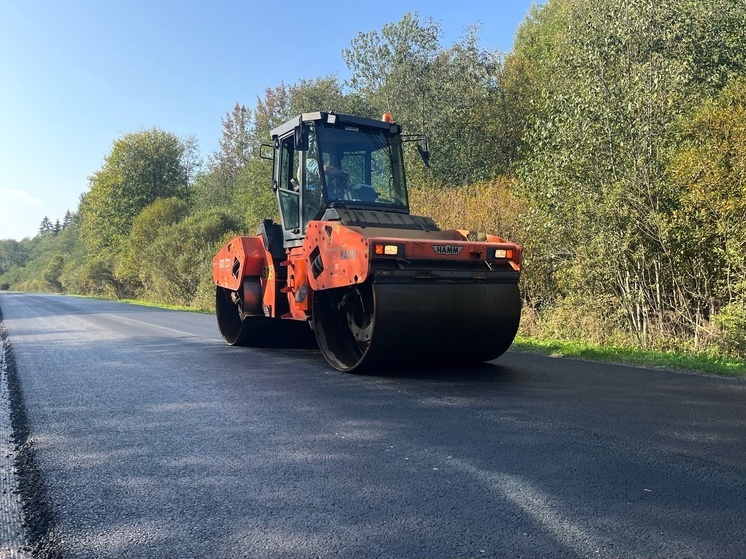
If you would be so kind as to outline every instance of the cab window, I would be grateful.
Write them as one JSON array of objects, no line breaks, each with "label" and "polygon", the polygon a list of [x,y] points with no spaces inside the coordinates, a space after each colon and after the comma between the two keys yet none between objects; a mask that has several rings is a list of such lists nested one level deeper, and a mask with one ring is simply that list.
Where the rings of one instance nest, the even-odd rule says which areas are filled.
[{"label": "cab window", "polygon": [[293,143],[293,138],[292,136],[282,141],[280,152],[280,166],[278,176],[278,195],[282,222],[284,230],[294,230],[300,228],[299,215],[299,185],[300,183],[295,171],[295,154]]}]

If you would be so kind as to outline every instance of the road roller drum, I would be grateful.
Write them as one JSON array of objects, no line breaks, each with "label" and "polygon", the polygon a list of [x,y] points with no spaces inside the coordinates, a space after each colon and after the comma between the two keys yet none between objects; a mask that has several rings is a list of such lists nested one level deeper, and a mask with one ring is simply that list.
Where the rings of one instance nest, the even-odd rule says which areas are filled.
[{"label": "road roller drum", "polygon": [[520,298],[516,284],[480,283],[463,284],[459,283],[398,284],[382,283],[347,289],[346,293],[356,293],[347,300],[357,300],[359,291],[372,291],[372,297],[362,296],[372,306],[367,310],[356,303],[339,304],[345,296],[323,291],[314,294],[314,322],[317,340],[323,355],[336,369],[347,371],[363,370],[375,366],[384,366],[388,361],[397,365],[487,361],[497,358],[509,347],[517,331],[520,315]]}]

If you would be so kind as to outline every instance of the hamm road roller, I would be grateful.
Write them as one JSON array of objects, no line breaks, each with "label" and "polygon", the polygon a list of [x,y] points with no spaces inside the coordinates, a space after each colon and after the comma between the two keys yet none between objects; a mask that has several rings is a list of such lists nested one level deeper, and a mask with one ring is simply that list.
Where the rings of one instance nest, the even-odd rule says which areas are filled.
[{"label": "hamm road roller", "polygon": [[[229,345],[260,347],[301,347],[314,338],[325,359],[333,368],[346,372],[411,363],[484,362],[501,356],[511,344],[519,326],[521,303],[518,285],[521,267],[521,246],[496,236],[464,230],[441,230],[431,218],[410,214],[403,162],[403,142],[424,137],[405,134],[388,112],[382,121],[327,112],[314,112],[301,115],[272,130],[273,150],[273,186],[279,207],[280,224],[265,218],[255,236],[238,236],[223,247],[213,260],[217,321],[222,336]],[[426,161],[427,151],[417,146]]]}]

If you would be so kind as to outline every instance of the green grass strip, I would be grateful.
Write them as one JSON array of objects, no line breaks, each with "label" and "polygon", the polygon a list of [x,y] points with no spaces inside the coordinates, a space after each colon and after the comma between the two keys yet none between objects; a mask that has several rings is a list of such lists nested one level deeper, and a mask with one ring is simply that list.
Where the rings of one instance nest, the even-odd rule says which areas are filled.
[{"label": "green grass strip", "polygon": [[746,376],[746,359],[716,356],[707,354],[666,352],[616,347],[599,346],[578,342],[539,339],[522,336],[517,336],[511,348],[512,350],[547,355],[638,365],[651,367],[713,374],[727,376]]}]

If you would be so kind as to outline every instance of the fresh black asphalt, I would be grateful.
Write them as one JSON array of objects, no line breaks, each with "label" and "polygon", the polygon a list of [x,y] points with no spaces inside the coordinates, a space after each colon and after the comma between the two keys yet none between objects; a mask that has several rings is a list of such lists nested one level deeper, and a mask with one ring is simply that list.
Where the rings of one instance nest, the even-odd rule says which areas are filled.
[{"label": "fresh black asphalt", "polygon": [[[3,323],[13,356],[16,390],[23,403],[23,429],[32,448],[37,490],[27,507],[41,507],[35,545],[40,556],[71,558],[285,558],[670,557],[733,558],[746,556],[746,381],[509,352],[486,366],[461,370],[389,370],[365,375],[339,374],[314,350],[257,350],[229,347],[220,340],[214,316],[164,310],[90,299],[0,292]],[[434,354],[450,348],[433,347]]]}]

